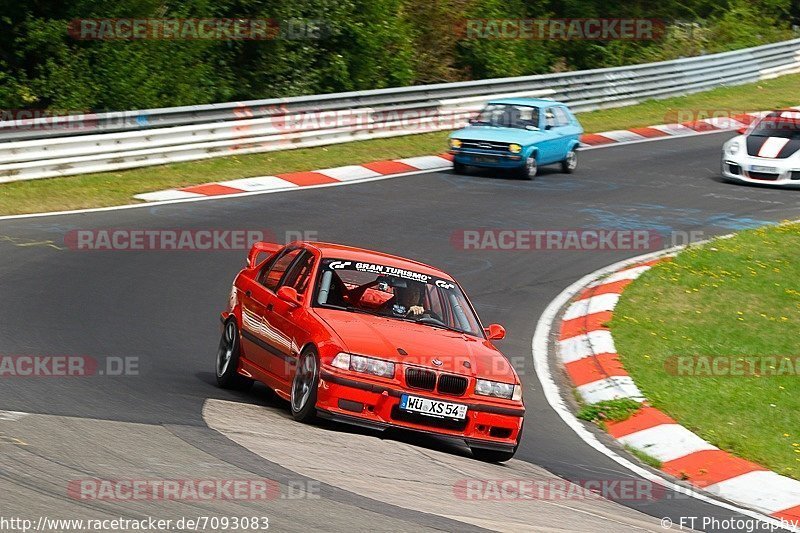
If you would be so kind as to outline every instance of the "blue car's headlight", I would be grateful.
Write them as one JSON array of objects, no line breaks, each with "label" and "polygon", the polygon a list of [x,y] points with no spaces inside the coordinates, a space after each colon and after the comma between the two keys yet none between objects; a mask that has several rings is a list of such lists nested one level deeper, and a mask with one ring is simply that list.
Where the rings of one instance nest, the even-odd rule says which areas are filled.
[{"label": "blue car's headlight", "polygon": [[450,147],[453,148],[457,149],[461,147],[462,145],[462,141],[454,138],[449,140]]},{"label": "blue car's headlight", "polygon": [[509,147],[509,151],[516,154],[521,152],[522,148],[519,144],[510,144]]}]

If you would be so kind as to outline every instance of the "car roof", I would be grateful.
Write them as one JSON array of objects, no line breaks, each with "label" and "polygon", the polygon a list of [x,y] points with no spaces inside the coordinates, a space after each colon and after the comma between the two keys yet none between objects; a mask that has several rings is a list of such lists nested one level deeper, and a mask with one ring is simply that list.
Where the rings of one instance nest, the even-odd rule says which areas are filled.
[{"label": "car roof", "polygon": [[549,99],[529,98],[504,98],[502,99],[497,99],[487,102],[490,104],[500,104],[519,105],[541,107],[553,106],[555,105],[566,106],[567,104]]},{"label": "car roof", "polygon": [[317,249],[321,254],[323,258],[330,258],[357,261],[370,262],[383,265],[412,271],[442,278],[449,280],[454,281],[452,277],[446,273],[432,266],[413,260],[376,251],[339,244],[313,241],[301,243],[308,247]]}]

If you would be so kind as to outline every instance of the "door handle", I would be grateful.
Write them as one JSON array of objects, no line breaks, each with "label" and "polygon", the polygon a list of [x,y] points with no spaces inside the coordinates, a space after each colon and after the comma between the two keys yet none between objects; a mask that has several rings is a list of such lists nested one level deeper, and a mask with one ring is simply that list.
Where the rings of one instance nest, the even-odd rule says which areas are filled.
[{"label": "door handle", "polygon": [[250,296],[251,298],[251,294],[252,294],[250,290],[246,290],[245,292],[245,296],[249,298]]},{"label": "door handle", "polygon": [[267,304],[266,309],[268,311],[273,311],[273,304],[269,303],[271,304]]}]

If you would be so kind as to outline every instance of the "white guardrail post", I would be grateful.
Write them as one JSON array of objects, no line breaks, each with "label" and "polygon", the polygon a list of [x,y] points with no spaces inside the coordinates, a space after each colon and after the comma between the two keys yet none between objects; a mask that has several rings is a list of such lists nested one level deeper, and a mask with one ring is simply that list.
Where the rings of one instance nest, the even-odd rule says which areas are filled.
[{"label": "white guardrail post", "polygon": [[0,122],[0,183],[115,170],[231,155],[300,148],[459,128],[490,99],[520,96],[547,97],[567,103],[577,112],[630,105],[647,100],[688,94],[726,85],[735,85],[800,72],[800,38],[748,49],[649,64],[542,75],[275,99]]}]

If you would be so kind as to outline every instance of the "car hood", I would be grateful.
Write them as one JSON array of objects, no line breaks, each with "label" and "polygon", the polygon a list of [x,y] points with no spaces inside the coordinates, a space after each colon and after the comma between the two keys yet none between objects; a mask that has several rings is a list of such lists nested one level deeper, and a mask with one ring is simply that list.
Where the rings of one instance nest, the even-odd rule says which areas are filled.
[{"label": "car hood", "polygon": [[[396,319],[332,309],[319,308],[315,310],[320,317],[342,340],[346,351],[361,355],[377,357],[399,363],[429,367],[438,370],[513,383],[518,382],[517,376],[506,358],[487,340],[447,330]],[[443,364],[437,366],[431,362],[436,359]]]},{"label": "car hood", "polygon": [[472,140],[515,143],[523,145],[532,143],[541,139],[545,136],[545,132],[538,130],[528,130],[516,128],[510,128],[490,126],[470,126],[453,132],[449,137],[464,140]]},{"label": "car hood", "polygon": [[785,159],[797,155],[800,151],[800,139],[792,139],[777,137],[749,135],[746,139],[746,147],[748,155],[756,157],[776,159]]}]

